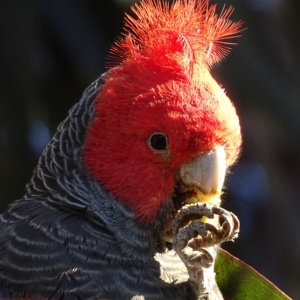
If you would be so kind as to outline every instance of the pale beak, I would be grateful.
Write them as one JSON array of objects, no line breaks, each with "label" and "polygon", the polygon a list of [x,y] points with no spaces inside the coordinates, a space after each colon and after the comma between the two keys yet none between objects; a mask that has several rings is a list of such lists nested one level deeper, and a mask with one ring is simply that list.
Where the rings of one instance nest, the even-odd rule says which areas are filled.
[{"label": "pale beak", "polygon": [[196,158],[184,164],[180,168],[180,175],[181,179],[185,185],[191,187],[195,187],[202,195],[199,200],[204,202],[208,202],[211,197],[215,197],[221,194],[225,178],[226,170],[226,154],[223,146],[218,146],[214,149],[209,151],[202,154]]}]

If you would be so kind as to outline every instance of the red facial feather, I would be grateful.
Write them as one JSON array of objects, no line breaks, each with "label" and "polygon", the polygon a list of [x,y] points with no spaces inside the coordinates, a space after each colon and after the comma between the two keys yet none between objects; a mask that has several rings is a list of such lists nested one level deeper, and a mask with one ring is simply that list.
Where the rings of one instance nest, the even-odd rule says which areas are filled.
[{"label": "red facial feather", "polygon": [[[223,145],[226,149],[228,165],[232,164],[238,156],[241,140],[239,122],[234,107],[223,91],[211,76],[208,67],[223,57],[228,50],[223,43],[225,38],[236,36],[241,24],[227,20],[233,9],[224,10],[219,18],[214,15],[216,6],[208,7],[208,1],[183,0],[175,1],[171,7],[166,3],[153,0],[146,0],[132,9],[138,17],[137,21],[127,16],[127,26],[132,33],[127,32],[125,38],[118,41],[112,49],[112,53],[119,58],[119,64],[106,73],[103,84],[95,103],[96,115],[87,133],[84,151],[84,159],[91,174],[120,201],[124,202],[134,209],[137,217],[145,221],[153,219],[157,214],[162,204],[170,198],[174,188],[174,176],[182,164],[211,149],[217,145]],[[150,136],[157,131],[166,134],[169,142],[167,151],[159,153],[150,147],[148,141]]]}]

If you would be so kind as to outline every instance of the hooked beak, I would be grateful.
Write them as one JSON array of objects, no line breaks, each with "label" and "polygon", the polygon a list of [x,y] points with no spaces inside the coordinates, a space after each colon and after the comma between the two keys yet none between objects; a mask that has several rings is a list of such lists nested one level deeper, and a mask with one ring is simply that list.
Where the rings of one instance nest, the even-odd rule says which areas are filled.
[{"label": "hooked beak", "polygon": [[216,201],[217,198],[220,203],[219,198],[222,192],[222,188],[224,183],[226,171],[226,154],[223,146],[218,146],[214,149],[209,151],[202,154],[193,160],[187,163],[183,164],[180,168],[179,172],[181,184],[185,185],[187,189],[193,189],[197,195],[193,202],[211,202],[212,200]]},{"label": "hooked beak", "polygon": [[[175,188],[172,197],[172,201],[174,206],[174,210],[170,218],[166,220],[164,229],[162,235],[165,241],[171,242],[173,241],[172,230],[172,221],[183,207],[188,204],[199,203],[209,203],[215,206],[219,206],[221,202],[220,196],[221,196],[226,173],[226,154],[223,146],[218,146],[213,149],[200,155],[194,159],[182,165],[181,166],[175,178]],[[218,222],[218,218],[212,218],[214,219],[201,220],[210,223]]]}]

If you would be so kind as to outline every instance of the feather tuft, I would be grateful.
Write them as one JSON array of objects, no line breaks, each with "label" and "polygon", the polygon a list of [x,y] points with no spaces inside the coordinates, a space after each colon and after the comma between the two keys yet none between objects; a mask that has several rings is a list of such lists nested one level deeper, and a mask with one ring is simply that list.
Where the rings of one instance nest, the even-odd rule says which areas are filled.
[{"label": "feather tuft", "polygon": [[162,67],[174,67],[174,63],[178,65],[185,75],[193,75],[197,69],[197,65],[204,65],[209,68],[224,58],[230,51],[231,47],[235,43],[228,41],[238,36],[241,31],[242,21],[234,22],[229,19],[233,12],[233,8],[224,6],[220,14],[216,15],[216,5],[209,5],[209,0],[175,0],[172,5],[169,2],[156,0],[142,0],[140,4],[135,4],[132,9],[136,16],[136,19],[127,14],[125,17],[125,31],[124,36],[115,42],[110,52],[110,67],[121,64],[127,64],[138,62],[141,57],[151,60],[156,64]]}]

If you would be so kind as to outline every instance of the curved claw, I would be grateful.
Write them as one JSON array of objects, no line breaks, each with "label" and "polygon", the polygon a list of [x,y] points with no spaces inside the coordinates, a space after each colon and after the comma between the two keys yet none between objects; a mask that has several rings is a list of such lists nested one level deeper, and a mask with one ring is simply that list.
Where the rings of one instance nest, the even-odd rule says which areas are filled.
[{"label": "curved claw", "polygon": [[212,207],[212,213],[219,216],[223,221],[219,230],[219,231],[222,235],[222,239],[221,243],[227,241],[231,241],[238,237],[240,227],[240,223],[236,215],[220,207]]},{"label": "curved claw", "polygon": [[[188,224],[193,220],[201,219],[203,216],[207,217],[211,219],[215,216],[212,210],[213,207],[209,205],[205,204],[196,203],[194,204],[188,204],[182,207],[180,211],[176,217],[173,221],[172,226],[173,230],[173,236],[175,236],[179,230],[181,228]],[[207,223],[202,223],[205,224]]]},{"label": "curved claw", "polygon": [[[176,217],[172,222],[173,248],[186,266],[189,275],[189,279],[197,294],[200,298],[210,292],[216,284],[215,279],[214,265],[218,252],[220,244],[226,241],[232,240],[237,237],[239,230],[239,221],[234,214],[225,210],[225,209],[207,204],[196,203],[186,205],[182,208]],[[212,223],[202,221],[204,217],[214,219]]]},{"label": "curved claw", "polygon": [[[232,213],[222,208],[206,204],[195,203],[197,204],[193,204],[185,205],[173,221],[172,228],[173,228],[172,232],[175,240],[182,240],[183,243],[187,244],[190,239],[195,238],[200,235],[204,241],[205,238],[206,240],[202,246],[209,246],[213,244],[219,244],[227,241],[232,240],[238,236],[240,224],[238,218]],[[212,224],[200,221],[201,218],[206,217],[212,219],[216,216],[219,216],[219,220],[221,221],[221,225],[212,225]]]},{"label": "curved claw", "polygon": [[[222,208],[206,204],[197,203],[184,206],[181,210],[178,215],[173,221],[173,247],[183,261],[191,265],[198,264],[203,267],[207,267],[213,264],[214,260],[207,251],[207,247],[211,247],[236,238],[239,232],[239,228],[240,224],[238,218],[232,213]],[[205,216],[212,219],[216,214],[221,222],[221,225],[215,225],[198,220]]]},{"label": "curved claw", "polygon": [[206,223],[201,222],[196,219],[189,224],[179,229],[179,230],[173,241],[173,247],[180,251],[188,245],[193,247],[195,250],[202,247],[214,245],[215,244],[215,240],[221,237],[218,230],[212,224]]}]

